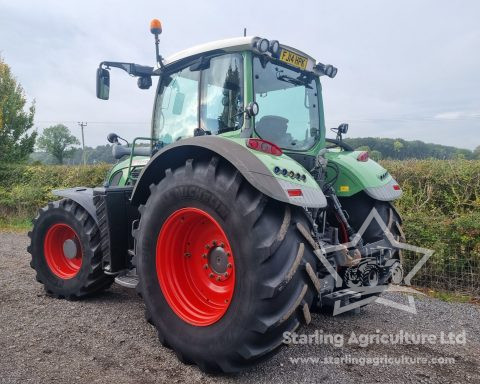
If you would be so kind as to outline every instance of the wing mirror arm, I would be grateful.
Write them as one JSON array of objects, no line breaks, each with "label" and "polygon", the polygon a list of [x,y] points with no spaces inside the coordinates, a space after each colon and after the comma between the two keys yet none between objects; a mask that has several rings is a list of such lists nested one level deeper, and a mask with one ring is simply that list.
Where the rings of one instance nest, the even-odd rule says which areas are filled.
[{"label": "wing mirror arm", "polygon": [[118,62],[102,61],[97,69],[96,80],[96,92],[97,98],[104,100],[109,100],[110,78],[110,68],[118,68],[123,70],[132,76],[138,77],[137,84],[140,89],[149,89],[152,84],[152,76],[157,76],[161,73],[154,71],[154,67],[140,65],[133,63]]}]

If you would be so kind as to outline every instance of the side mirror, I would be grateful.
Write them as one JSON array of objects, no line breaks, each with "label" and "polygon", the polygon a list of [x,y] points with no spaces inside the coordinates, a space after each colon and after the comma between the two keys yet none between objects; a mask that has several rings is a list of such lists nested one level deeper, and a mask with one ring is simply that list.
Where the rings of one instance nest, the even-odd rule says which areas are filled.
[{"label": "side mirror", "polygon": [[337,129],[337,132],[341,134],[346,134],[348,131],[349,125],[346,123],[342,123],[342,125],[341,123]]},{"label": "side mirror", "polygon": [[117,134],[113,133],[109,133],[107,136],[107,141],[112,144],[118,144],[118,142],[119,136]]},{"label": "side mirror", "polygon": [[110,78],[110,74],[108,70],[100,67],[97,69],[96,80],[96,94],[97,98],[104,100],[108,100],[109,98]]}]

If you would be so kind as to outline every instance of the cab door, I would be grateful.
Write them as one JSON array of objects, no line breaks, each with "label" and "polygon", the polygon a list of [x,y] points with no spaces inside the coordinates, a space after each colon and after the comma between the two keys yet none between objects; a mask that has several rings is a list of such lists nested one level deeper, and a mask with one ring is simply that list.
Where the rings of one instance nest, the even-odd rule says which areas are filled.
[{"label": "cab door", "polygon": [[243,124],[244,95],[243,88],[243,59],[241,53],[233,53],[207,57],[203,57],[188,61],[182,66],[177,65],[175,70],[166,69],[160,80],[153,116],[153,136],[161,141],[166,145],[183,138],[193,136],[197,132],[214,135],[242,128]]}]

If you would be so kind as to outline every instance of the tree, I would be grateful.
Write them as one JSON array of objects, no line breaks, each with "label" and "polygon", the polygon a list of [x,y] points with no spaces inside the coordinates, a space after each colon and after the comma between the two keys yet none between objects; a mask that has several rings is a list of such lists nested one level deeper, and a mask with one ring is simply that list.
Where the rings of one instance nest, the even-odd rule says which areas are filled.
[{"label": "tree", "polygon": [[[474,152],[468,149],[462,149],[454,147],[422,142],[417,140],[413,141],[408,141],[401,139],[379,138],[367,137],[365,138],[345,138],[344,141],[354,148],[364,150],[368,147],[370,151],[378,151],[382,153],[382,158],[403,160],[411,158],[420,159],[427,159],[431,158],[442,159],[456,159],[460,153],[467,159],[471,159],[475,156]],[[480,157],[480,148],[477,153]]]},{"label": "tree", "polygon": [[370,152],[371,149],[370,148],[368,145],[362,145],[364,146],[360,146],[354,149],[357,151],[363,151]]},{"label": "tree", "polygon": [[404,144],[398,140],[394,142],[393,147],[394,145],[394,150],[395,152],[399,152],[404,148]]},{"label": "tree", "polygon": [[13,76],[9,67],[0,56],[0,162],[20,162],[25,160],[34,149],[35,141],[37,134],[35,130],[29,133],[33,125],[35,109],[35,104],[33,101],[27,112],[25,111],[26,101],[25,95],[23,89]]},{"label": "tree", "polygon": [[64,157],[69,157],[75,149],[74,146],[80,144],[78,139],[74,136],[71,133],[65,125],[59,124],[60,125],[51,126],[43,130],[43,135],[39,137],[37,144],[39,148],[44,150],[55,157],[59,164],[63,164]]},{"label": "tree", "polygon": [[381,152],[376,150],[374,150],[369,153],[370,157],[371,158],[376,161],[378,161],[382,159],[382,157],[383,157]]},{"label": "tree", "polygon": [[473,151],[473,158],[476,159],[480,160],[480,145],[476,147]]}]

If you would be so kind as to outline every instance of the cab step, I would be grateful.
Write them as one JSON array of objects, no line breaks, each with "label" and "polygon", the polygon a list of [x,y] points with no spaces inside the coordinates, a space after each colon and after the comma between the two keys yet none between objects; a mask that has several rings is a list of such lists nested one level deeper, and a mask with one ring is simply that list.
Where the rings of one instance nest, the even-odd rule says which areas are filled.
[{"label": "cab step", "polygon": [[138,276],[136,273],[136,269],[133,269],[122,275],[115,277],[115,283],[119,284],[121,286],[128,288],[135,289],[139,281]]}]

